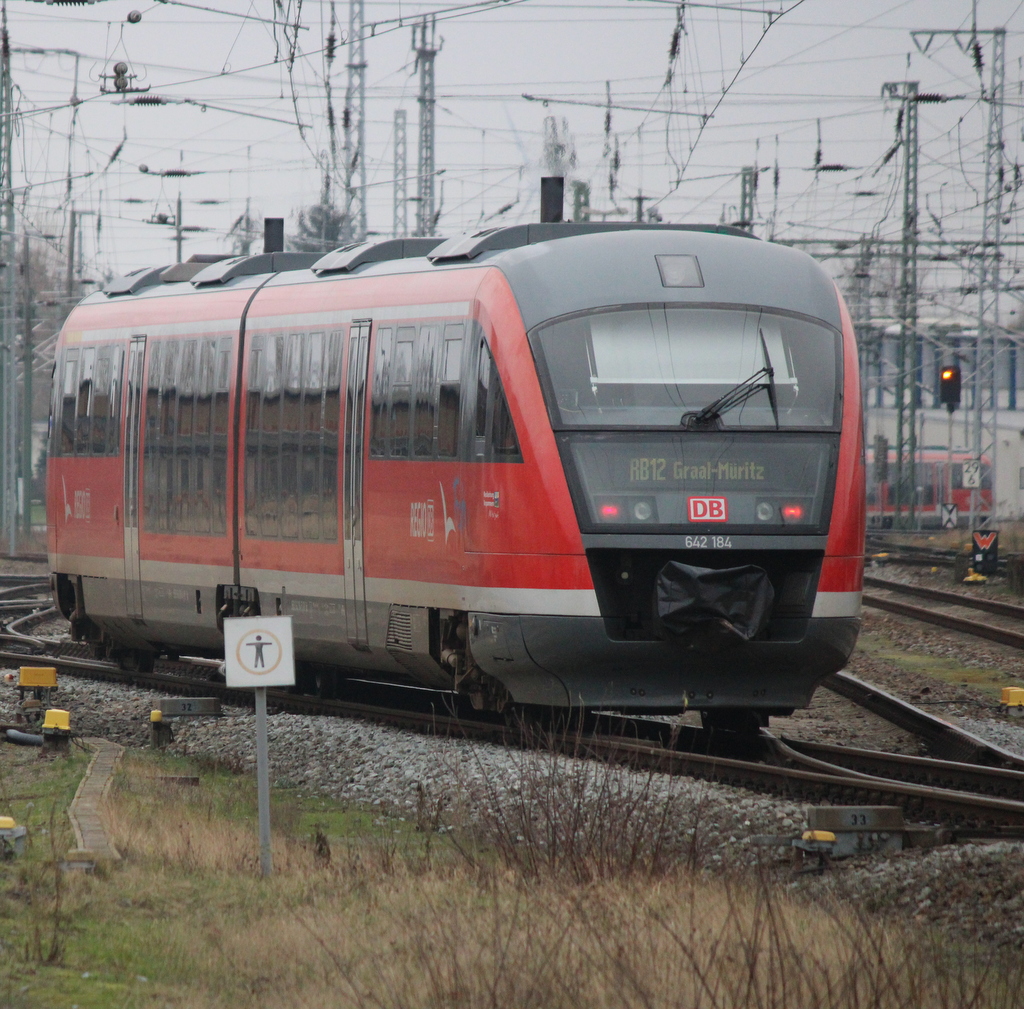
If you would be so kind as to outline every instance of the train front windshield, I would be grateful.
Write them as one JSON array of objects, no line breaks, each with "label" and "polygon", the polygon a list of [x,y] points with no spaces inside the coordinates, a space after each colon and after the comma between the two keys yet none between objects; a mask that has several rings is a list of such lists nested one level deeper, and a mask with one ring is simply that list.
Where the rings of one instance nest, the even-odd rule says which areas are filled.
[{"label": "train front windshield", "polygon": [[[717,403],[740,384],[762,372],[756,391],[716,413],[720,428],[765,428],[836,429],[838,419],[836,396],[840,335],[826,326],[805,319],[764,310],[739,307],[712,308],[652,305],[596,312],[564,319],[539,328],[532,336],[547,371],[555,427],[680,427],[687,415],[693,416]],[[765,368],[773,369],[775,403],[773,408]]]}]

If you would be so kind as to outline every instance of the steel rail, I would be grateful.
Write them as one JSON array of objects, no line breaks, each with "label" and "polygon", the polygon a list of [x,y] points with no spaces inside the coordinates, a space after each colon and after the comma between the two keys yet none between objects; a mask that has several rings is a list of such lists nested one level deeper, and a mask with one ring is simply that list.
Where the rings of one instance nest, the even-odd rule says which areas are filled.
[{"label": "steel rail", "polygon": [[987,767],[975,764],[828,744],[782,737],[781,742],[786,748],[785,756],[802,761],[806,759],[864,774],[954,790],[994,795],[1024,802],[1024,770]]},{"label": "steel rail", "polygon": [[920,586],[909,585],[865,575],[864,585],[900,594],[912,595],[952,605],[979,610],[1024,621],[1024,606],[993,600],[964,595],[959,593]]},{"label": "steel rail", "polygon": [[847,673],[839,672],[826,678],[821,685],[923,739],[934,756],[948,761],[968,763],[989,767],[1024,770],[1024,757],[979,737],[892,695],[879,687],[865,682]]},{"label": "steel rail", "polygon": [[[654,742],[622,737],[540,732],[529,727],[511,728],[502,722],[470,721],[440,710],[412,711],[343,700],[325,700],[271,689],[267,698],[276,710],[305,714],[328,714],[355,717],[454,738],[474,738],[521,746],[535,746],[539,741],[569,755],[598,757],[622,762],[634,767],[755,789],[791,799],[850,804],[888,804],[901,806],[909,820],[966,825],[982,828],[1024,827],[1024,803],[1006,797],[980,795],[893,780],[819,762],[813,769],[674,750]],[[48,656],[47,661],[76,675],[190,695],[210,695],[240,706],[251,706],[252,695],[208,680],[156,672],[146,673],[124,671],[111,663],[69,656]],[[0,651],[0,660],[15,662],[40,658],[23,652]]]},{"label": "steel rail", "polygon": [[955,630],[1011,647],[1024,650],[1024,634],[989,624],[982,623],[901,602],[872,595],[864,594],[861,599],[864,605],[950,629]]},{"label": "steel rail", "polygon": [[[564,753],[624,762],[631,766],[749,788],[789,798],[848,804],[892,804],[902,807],[907,818],[985,830],[1024,828],[1024,760],[845,674],[835,674],[826,685],[925,738],[931,749],[957,754],[957,761],[930,760],[779,739],[768,734],[736,739],[739,750],[760,750],[760,760],[738,759],[718,753],[685,752],[674,747],[685,741],[678,734],[665,741],[596,733],[539,731],[532,725],[508,726],[502,720],[468,719],[446,709],[434,694],[419,696],[420,710],[338,699],[325,699],[279,690],[268,690],[268,699],[276,711],[354,717],[451,738],[472,738],[533,748],[540,743]],[[252,704],[251,694],[207,678],[155,671],[148,673],[123,670],[114,663],[83,657],[84,646],[70,646],[80,654],[39,654],[38,648],[52,649],[52,643],[24,636],[25,650],[0,649],[0,661],[21,663],[45,661],[76,675],[179,694],[216,696],[230,704],[246,707]],[[638,732],[663,730],[665,725],[640,719],[619,719],[620,725]],[[726,738],[696,731],[685,739],[692,746],[710,746],[709,740]],[[43,619],[52,611],[40,610],[17,623]],[[180,668],[198,667],[186,658],[169,665]],[[207,660],[197,665],[208,672],[211,663]]]}]

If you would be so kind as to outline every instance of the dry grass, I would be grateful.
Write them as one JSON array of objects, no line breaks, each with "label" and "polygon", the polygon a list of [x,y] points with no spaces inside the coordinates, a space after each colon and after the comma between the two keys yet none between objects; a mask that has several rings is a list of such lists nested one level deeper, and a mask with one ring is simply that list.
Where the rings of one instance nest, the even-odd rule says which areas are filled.
[{"label": "dry grass", "polygon": [[[112,974],[145,973],[161,986],[162,1004],[177,1006],[446,1007],[712,1007],[719,1009],[1006,1007],[1019,1005],[1023,968],[1013,961],[987,963],[973,951],[957,951],[914,929],[901,929],[834,907],[807,908],[791,901],[767,873],[734,879],[708,878],[688,869],[673,810],[652,800],[645,780],[599,764],[566,779],[554,775],[552,758],[527,758],[519,792],[473,832],[455,830],[455,846],[433,834],[442,804],[423,803],[418,830],[396,835],[390,827],[329,843],[324,834],[275,838],[275,876],[266,882],[257,878],[258,854],[252,823],[232,819],[205,789],[169,790],[139,777],[145,761],[131,761],[109,801],[109,826],[126,862],[107,878],[79,880],[67,900],[106,929],[103,946],[88,946]],[[685,838],[699,832],[700,810],[692,810]],[[85,969],[84,945],[72,946],[77,969]],[[492,780],[484,786],[497,800],[503,793]],[[591,811],[604,802],[605,826]]]}]

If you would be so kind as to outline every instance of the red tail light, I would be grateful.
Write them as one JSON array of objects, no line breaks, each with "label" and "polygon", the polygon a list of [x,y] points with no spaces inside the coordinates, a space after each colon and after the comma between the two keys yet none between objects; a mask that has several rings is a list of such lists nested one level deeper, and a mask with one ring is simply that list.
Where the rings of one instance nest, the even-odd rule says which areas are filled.
[{"label": "red tail light", "polygon": [[620,510],[618,506],[614,504],[605,504],[600,506],[600,512],[602,517],[607,519],[616,518],[620,515]]},{"label": "red tail light", "polygon": [[784,520],[789,521],[798,521],[802,519],[804,515],[804,510],[802,505],[796,504],[791,504],[782,506],[781,512]]}]

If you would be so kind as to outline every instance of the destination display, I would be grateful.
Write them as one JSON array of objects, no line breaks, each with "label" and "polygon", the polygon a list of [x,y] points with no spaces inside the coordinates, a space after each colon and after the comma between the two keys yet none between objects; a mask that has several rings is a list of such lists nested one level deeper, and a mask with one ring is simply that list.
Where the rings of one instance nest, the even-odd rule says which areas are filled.
[{"label": "destination display", "polygon": [[593,527],[624,526],[652,528],[705,526],[754,527],[760,530],[813,531],[820,525],[834,457],[834,438],[819,436],[796,437],[720,434],[707,435],[646,433],[642,436],[566,434],[562,436]]}]

